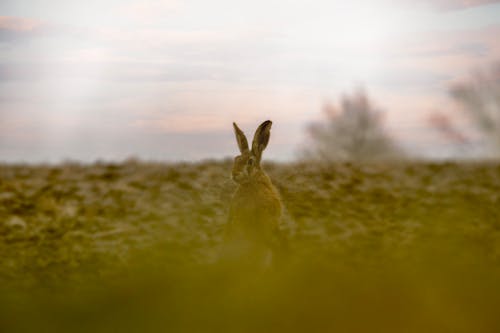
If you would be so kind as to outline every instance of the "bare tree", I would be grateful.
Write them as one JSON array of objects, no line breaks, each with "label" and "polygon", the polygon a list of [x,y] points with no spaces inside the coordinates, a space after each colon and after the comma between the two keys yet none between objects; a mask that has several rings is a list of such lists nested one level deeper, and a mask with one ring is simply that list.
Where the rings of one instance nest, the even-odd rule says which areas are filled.
[{"label": "bare tree", "polygon": [[383,126],[382,112],[374,107],[363,89],[358,89],[354,94],[342,97],[340,108],[329,104],[324,105],[324,121],[310,124],[307,129],[312,142],[305,148],[304,157],[328,162],[339,161],[368,161],[390,159],[394,159],[402,156],[402,152],[387,133]]},{"label": "bare tree", "polygon": [[[449,90],[450,95],[458,104],[462,113],[466,116],[472,128],[481,135],[481,141],[485,146],[485,150],[489,155],[486,157],[500,158],[500,61],[486,71],[475,71],[469,81],[454,85]],[[443,122],[436,122],[436,114],[430,120],[431,124],[441,132],[448,138],[457,143],[463,145],[472,141],[464,131],[459,130],[449,117],[439,114],[439,117],[446,118],[446,126],[442,126]],[[452,132],[454,133],[453,137],[449,137]]]}]

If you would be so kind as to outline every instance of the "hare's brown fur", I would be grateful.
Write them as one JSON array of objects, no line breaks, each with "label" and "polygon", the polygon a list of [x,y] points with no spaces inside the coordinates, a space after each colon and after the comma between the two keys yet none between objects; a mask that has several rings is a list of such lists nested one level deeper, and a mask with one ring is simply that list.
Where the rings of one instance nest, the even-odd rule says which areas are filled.
[{"label": "hare's brown fur", "polygon": [[260,125],[255,134],[251,150],[250,150],[245,136],[235,123],[234,128],[241,155],[235,157],[232,173],[232,178],[239,184],[233,196],[230,205],[229,219],[226,231],[226,240],[239,241],[249,243],[253,247],[266,248],[272,251],[274,255],[282,246],[283,237],[280,232],[279,227],[282,211],[282,204],[278,191],[274,186],[268,176],[262,169],[260,163],[263,151],[267,145],[270,135],[271,121],[266,121]]},{"label": "hare's brown fur", "polygon": [[258,170],[252,177],[250,181],[240,184],[233,196],[230,207],[230,219],[229,232],[233,232],[241,237],[257,242],[270,243],[274,233],[278,232],[282,210],[281,201],[276,189],[267,175],[262,170]]}]

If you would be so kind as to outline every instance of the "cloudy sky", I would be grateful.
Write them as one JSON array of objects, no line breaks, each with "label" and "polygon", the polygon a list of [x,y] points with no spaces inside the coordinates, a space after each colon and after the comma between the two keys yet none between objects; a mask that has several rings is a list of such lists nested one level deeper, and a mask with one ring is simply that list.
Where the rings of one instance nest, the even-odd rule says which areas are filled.
[{"label": "cloudy sky", "polygon": [[260,0],[249,1],[205,0],[85,0],[1,0],[0,5],[0,160],[37,162],[76,159],[85,161],[122,159],[131,156],[159,160],[185,160],[229,156],[236,151],[231,125],[235,120],[250,134],[261,121],[269,118],[274,122],[272,140],[267,152],[268,158],[291,159],[305,138],[304,125],[321,117],[321,106],[325,101],[336,102],[339,96],[363,85],[378,107],[386,111],[385,119],[389,132],[407,147],[428,156],[437,155],[437,136],[425,127],[428,115],[436,109],[452,113],[453,107],[446,94],[449,85],[465,79],[474,70],[500,59],[500,2],[480,0],[390,0],[352,1]]}]

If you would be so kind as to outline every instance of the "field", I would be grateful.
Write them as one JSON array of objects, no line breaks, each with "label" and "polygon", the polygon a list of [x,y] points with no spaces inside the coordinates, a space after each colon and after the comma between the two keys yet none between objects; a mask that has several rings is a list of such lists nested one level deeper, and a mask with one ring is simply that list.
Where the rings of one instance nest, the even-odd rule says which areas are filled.
[{"label": "field", "polygon": [[341,164],[330,166],[303,164],[268,164],[264,166],[280,191],[285,207],[282,227],[289,240],[290,252],[284,265],[257,269],[242,262],[229,264],[218,261],[229,200],[236,186],[229,180],[231,161],[207,161],[202,163],[164,164],[130,160],[120,164],[98,163],[91,165],[68,163],[55,166],[0,165],[0,332],[105,332],[120,331],[131,332],[163,331],[168,332],[500,332],[500,163],[449,163]]}]

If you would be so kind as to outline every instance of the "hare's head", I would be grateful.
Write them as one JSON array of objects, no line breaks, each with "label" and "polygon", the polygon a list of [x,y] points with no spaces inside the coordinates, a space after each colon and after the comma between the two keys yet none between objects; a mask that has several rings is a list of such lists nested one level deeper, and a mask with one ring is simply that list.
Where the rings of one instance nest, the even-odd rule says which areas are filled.
[{"label": "hare's head", "polygon": [[260,170],[260,164],[262,153],[268,144],[270,136],[270,131],[272,124],[271,120],[267,120],[258,127],[254,135],[251,149],[249,149],[248,142],[245,135],[234,122],[233,125],[237,142],[241,154],[235,157],[232,172],[232,179],[238,183],[243,183],[249,181],[254,174]]}]

